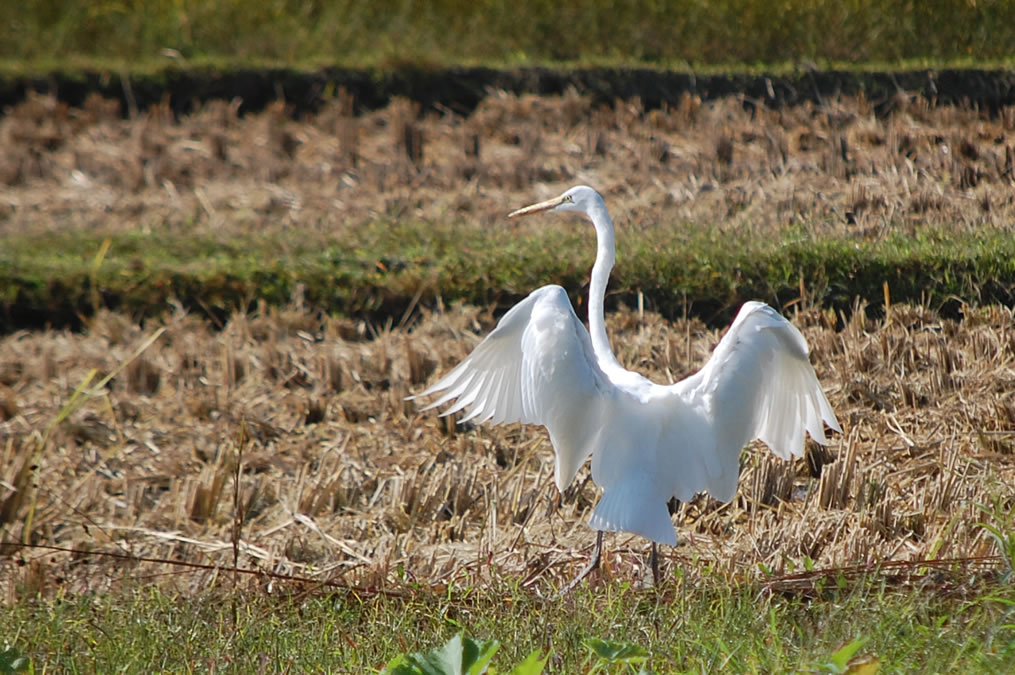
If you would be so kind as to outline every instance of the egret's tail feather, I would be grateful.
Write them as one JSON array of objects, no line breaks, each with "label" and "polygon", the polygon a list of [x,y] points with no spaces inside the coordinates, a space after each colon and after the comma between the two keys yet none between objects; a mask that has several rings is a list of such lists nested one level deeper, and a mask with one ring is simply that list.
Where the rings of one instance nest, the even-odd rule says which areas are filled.
[{"label": "egret's tail feather", "polygon": [[624,531],[638,534],[658,543],[675,546],[677,542],[674,527],[669,515],[666,498],[661,496],[645,481],[630,480],[623,483],[611,486],[605,490],[589,521],[589,525],[593,530]]}]

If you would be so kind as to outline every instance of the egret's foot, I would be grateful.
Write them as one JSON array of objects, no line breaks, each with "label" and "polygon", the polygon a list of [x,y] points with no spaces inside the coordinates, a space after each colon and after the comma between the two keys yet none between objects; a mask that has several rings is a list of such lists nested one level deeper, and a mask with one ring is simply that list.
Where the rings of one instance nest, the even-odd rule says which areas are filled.
[{"label": "egret's foot", "polygon": [[558,599],[568,594],[595,570],[599,567],[601,560],[601,553],[603,536],[603,532],[601,529],[597,534],[596,544],[591,561],[581,573],[564,587],[557,595]]}]

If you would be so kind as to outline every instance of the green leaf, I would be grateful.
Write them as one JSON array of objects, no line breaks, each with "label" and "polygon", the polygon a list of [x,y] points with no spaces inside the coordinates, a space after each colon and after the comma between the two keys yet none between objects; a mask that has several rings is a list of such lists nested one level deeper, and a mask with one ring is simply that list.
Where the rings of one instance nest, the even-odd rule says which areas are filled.
[{"label": "green leaf", "polygon": [[827,663],[817,666],[821,671],[835,673],[846,673],[849,669],[849,663],[857,652],[870,638],[862,637],[842,647],[832,655]]},{"label": "green leaf", "polygon": [[1014,607],[1015,607],[1015,600],[1014,600],[997,595],[987,595],[982,598],[983,601],[987,601],[996,602]]},{"label": "green leaf", "polygon": [[844,670],[849,662],[860,648],[870,639],[863,636],[846,645],[833,654],[831,658],[832,662]]},{"label": "green leaf", "polygon": [[633,664],[642,663],[648,659],[649,654],[644,648],[628,643],[619,643],[592,638],[586,641],[586,645],[602,659],[612,664],[618,663]]},{"label": "green leaf", "polygon": [[401,654],[389,661],[382,672],[386,675],[416,675],[420,672],[419,669],[408,663],[408,658],[405,654]]},{"label": "green leaf", "polygon": [[510,675],[538,675],[542,672],[549,657],[549,653],[541,658],[541,654],[540,650],[535,650],[528,655],[525,660],[517,665],[510,673]]},{"label": "green leaf", "polygon": [[465,641],[462,663],[465,672],[469,675],[479,675],[487,670],[492,659],[500,645],[498,640],[484,641],[476,641],[466,636]]},{"label": "green leaf", "polygon": [[499,646],[499,641],[478,641],[465,637],[461,631],[440,648],[426,653],[419,653],[398,657],[387,665],[384,672],[394,675],[480,675],[486,671]]},{"label": "green leaf", "polygon": [[426,654],[419,653],[409,656],[410,661],[415,663],[425,675],[463,675],[463,656],[462,633],[458,633],[441,648]]},{"label": "green leaf", "polygon": [[8,646],[3,649],[0,653],[0,673],[13,673],[29,671],[31,663],[29,658],[21,655],[16,648]]}]

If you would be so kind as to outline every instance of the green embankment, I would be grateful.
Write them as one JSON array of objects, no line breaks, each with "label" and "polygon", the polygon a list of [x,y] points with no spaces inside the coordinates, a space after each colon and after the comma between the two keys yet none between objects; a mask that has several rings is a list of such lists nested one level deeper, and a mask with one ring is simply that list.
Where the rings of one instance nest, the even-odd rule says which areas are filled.
[{"label": "green embankment", "polygon": [[[72,232],[29,237],[9,237],[0,253],[0,308],[5,332],[28,325],[73,325],[100,306],[121,310],[139,318],[162,314],[176,301],[193,311],[221,318],[264,301],[270,305],[286,304],[299,294],[308,306],[328,312],[383,321],[390,316],[397,322],[411,306],[458,301],[505,307],[542,283],[560,283],[577,302],[585,292],[594,249],[585,232],[548,230],[531,236],[430,223],[379,223],[350,229],[337,238],[318,241],[280,233],[228,241],[190,233],[113,235],[107,251],[100,235]],[[609,299],[633,305],[640,291],[647,307],[672,317],[689,310],[707,321],[723,323],[744,300],[755,298],[779,305],[797,300],[802,286],[809,302],[847,310],[858,297],[880,305],[886,282],[894,302],[926,303],[953,316],[962,304],[1011,303],[1015,285],[1015,238],[1001,231],[959,234],[930,229],[917,236],[895,235],[879,242],[787,234],[779,241],[742,239],[716,233],[676,227],[622,236]]]}]

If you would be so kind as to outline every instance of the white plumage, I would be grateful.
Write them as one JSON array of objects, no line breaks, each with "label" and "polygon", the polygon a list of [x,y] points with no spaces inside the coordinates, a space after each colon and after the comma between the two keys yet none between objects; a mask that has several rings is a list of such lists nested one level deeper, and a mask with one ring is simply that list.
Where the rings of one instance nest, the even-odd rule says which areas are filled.
[{"label": "white plumage", "polygon": [[512,308],[464,361],[418,396],[443,394],[426,408],[455,404],[442,414],[466,410],[463,421],[538,424],[547,428],[555,453],[555,483],[563,492],[586,459],[592,457],[592,478],[604,492],[588,524],[595,530],[632,532],[659,543],[674,545],[677,541],[666,503],[672,497],[686,501],[702,490],[726,502],[736,494],[740,452],[751,439],[760,439],[782,459],[803,455],[805,430],[816,441],[825,445],[824,424],[839,432],[839,425],[810,365],[806,340],[792,324],[765,303],[746,302],[705,366],[695,374],[673,385],[660,385],[622,367],[610,349],[602,310],[606,287],[615,256],[614,229],[601,196],[591,188],[578,185],[557,198],[515,211],[511,217],[549,210],[581,212],[589,217],[597,232],[598,251],[590,286],[588,332],[578,319],[562,287],[554,285],[542,286]]}]

